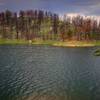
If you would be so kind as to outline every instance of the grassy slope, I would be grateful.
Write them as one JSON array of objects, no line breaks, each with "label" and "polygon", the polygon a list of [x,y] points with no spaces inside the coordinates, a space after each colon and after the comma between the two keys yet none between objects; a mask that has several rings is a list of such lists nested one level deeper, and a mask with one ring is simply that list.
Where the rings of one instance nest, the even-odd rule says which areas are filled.
[{"label": "grassy slope", "polygon": [[33,40],[32,43],[28,42],[30,41],[20,40],[14,40],[6,39],[8,40],[0,39],[0,45],[10,44],[34,44],[32,45],[38,44],[45,45],[58,46],[72,47],[82,47],[95,46],[100,46],[100,41],[68,41],[64,42],[60,41],[54,41],[50,40],[52,41],[48,40],[45,41],[41,40]]}]

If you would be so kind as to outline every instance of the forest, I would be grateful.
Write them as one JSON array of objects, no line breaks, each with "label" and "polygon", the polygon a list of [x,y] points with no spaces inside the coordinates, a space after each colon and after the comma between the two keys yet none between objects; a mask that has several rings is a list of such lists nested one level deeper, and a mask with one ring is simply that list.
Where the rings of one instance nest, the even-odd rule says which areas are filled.
[{"label": "forest", "polygon": [[98,20],[92,18],[84,17],[79,15],[75,17],[69,17],[66,15],[63,16],[63,19],[60,18],[58,14],[46,11],[38,10],[30,10],[24,11],[22,10],[18,12],[14,12],[7,10],[3,12],[0,12],[0,39],[17,39],[32,40],[36,39],[36,38],[44,40],[50,40],[63,41],[68,40],[87,41],[91,41],[96,40],[96,41],[100,40],[100,22],[98,22]]}]

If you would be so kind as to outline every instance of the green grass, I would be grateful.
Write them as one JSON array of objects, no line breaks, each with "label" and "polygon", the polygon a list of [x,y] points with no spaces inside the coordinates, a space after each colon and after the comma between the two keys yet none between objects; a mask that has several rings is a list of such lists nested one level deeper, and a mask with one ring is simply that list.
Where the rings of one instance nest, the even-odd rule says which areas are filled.
[{"label": "green grass", "polygon": [[97,46],[100,46],[100,41],[96,41],[93,43]]},{"label": "green grass", "polygon": [[71,47],[83,47],[96,46],[100,46],[100,41],[74,41],[74,40],[62,42],[63,41],[46,40],[44,41],[40,39],[36,39],[31,41],[33,42],[29,42],[28,40],[20,40],[12,39],[14,40],[8,39],[0,39],[0,45],[11,44],[9,45],[21,44],[19,45],[23,44],[27,44],[38,45],[44,45],[57,46]]},{"label": "green grass", "polygon": [[9,44],[28,44],[28,41],[23,40],[19,40],[15,39],[14,40],[8,39],[0,39],[0,45]]}]

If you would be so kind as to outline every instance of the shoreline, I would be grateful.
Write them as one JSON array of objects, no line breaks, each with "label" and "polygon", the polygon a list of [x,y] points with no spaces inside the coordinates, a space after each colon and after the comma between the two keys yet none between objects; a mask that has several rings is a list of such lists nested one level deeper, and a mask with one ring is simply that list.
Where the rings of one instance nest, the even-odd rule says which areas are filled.
[{"label": "shoreline", "polygon": [[33,41],[29,40],[30,41],[26,40],[17,40],[13,39],[15,40],[8,39],[4,40],[6,39],[0,39],[0,45],[45,45],[59,47],[91,47],[100,46],[100,40],[98,41],[83,41],[69,40],[68,42],[68,40],[64,42],[60,41],[48,40],[42,41],[44,40],[31,40]]}]

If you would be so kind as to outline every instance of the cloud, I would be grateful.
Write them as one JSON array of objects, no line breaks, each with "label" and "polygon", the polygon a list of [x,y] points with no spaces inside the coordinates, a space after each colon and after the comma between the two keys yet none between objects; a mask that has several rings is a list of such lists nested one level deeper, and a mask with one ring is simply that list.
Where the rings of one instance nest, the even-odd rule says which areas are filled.
[{"label": "cloud", "polygon": [[99,7],[100,9],[100,0],[0,0],[0,5],[2,8],[4,4],[4,7],[9,9],[11,10],[18,11],[22,9],[41,9],[57,13],[61,14],[68,13],[80,13],[88,15],[95,15],[99,16],[100,14]]},{"label": "cloud", "polygon": [[85,6],[98,5],[96,4],[100,3],[100,0],[71,0],[69,3],[73,4],[71,5],[80,6]]},{"label": "cloud", "polygon": [[[70,7],[71,7],[71,9],[75,9],[76,13],[82,13],[87,15],[98,15],[99,16],[100,15],[100,10],[99,9],[100,9],[100,0],[70,0],[70,1],[67,1],[68,4],[67,5],[69,4]],[[73,10],[72,11],[73,11]],[[73,13],[73,12],[72,13]]]},{"label": "cloud", "polygon": [[0,6],[6,5],[4,4],[6,3],[2,0],[0,0]]},{"label": "cloud", "polygon": [[6,5],[4,3],[0,3],[0,6]]}]

